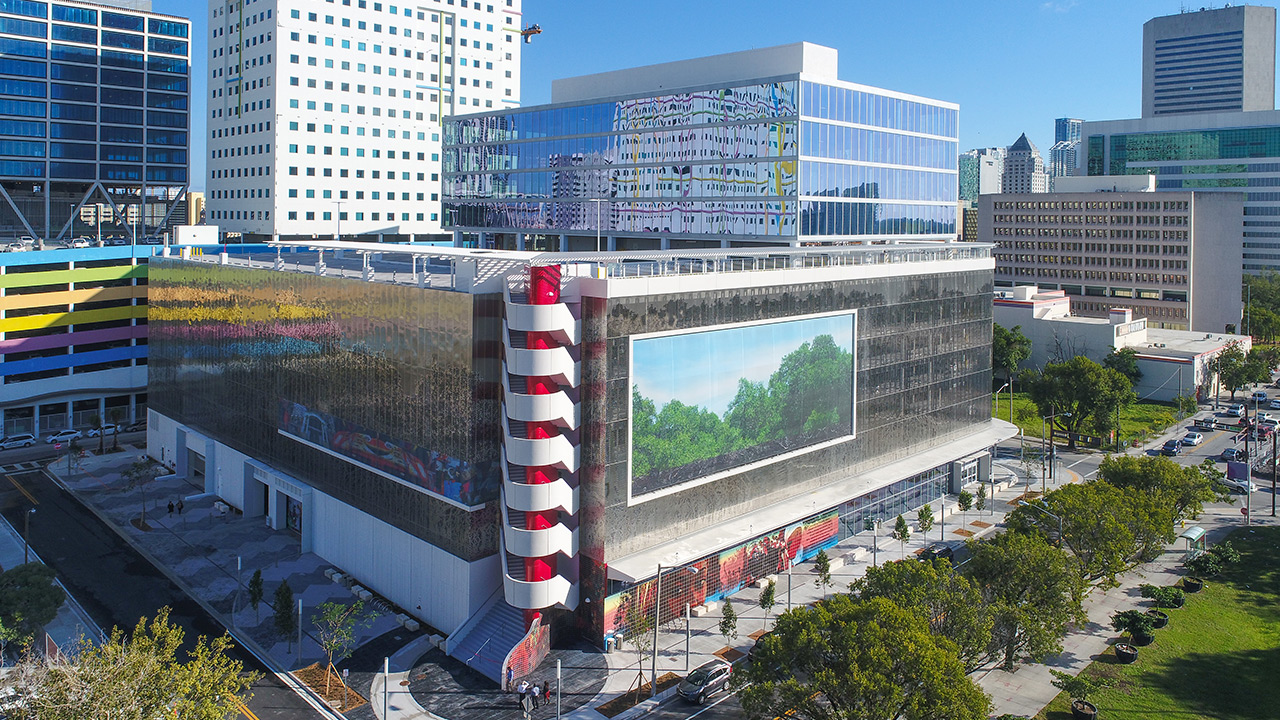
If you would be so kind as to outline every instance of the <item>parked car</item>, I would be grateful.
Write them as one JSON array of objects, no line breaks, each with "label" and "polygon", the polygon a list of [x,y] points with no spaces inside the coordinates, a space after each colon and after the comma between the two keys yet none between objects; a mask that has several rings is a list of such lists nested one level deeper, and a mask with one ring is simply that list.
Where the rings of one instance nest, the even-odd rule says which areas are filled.
[{"label": "parked car", "polygon": [[1180,454],[1182,450],[1182,444],[1179,440],[1173,439],[1174,440],[1169,440],[1164,443],[1160,452],[1162,455],[1169,456],[1176,456]]},{"label": "parked car", "polygon": [[1272,398],[1268,404],[1268,408],[1272,410],[1280,410],[1280,397],[1275,397],[1277,398]]},{"label": "parked car", "polygon": [[919,556],[922,561],[927,561],[935,559],[941,559],[954,560],[955,548],[951,543],[941,541],[930,544]]},{"label": "parked car", "polygon": [[94,428],[87,431],[87,437],[96,437],[100,434],[108,436],[112,434],[116,429],[116,425],[108,423],[101,428],[101,430]]},{"label": "parked car", "polygon": [[732,665],[722,660],[713,660],[696,668],[677,686],[677,693],[687,700],[700,704],[704,704],[710,695],[726,690],[732,673]]},{"label": "parked car", "polygon": [[1254,418],[1255,422],[1261,423],[1270,420],[1276,419],[1276,416],[1269,412],[1261,411],[1255,414]]},{"label": "parked car", "polygon": [[22,447],[29,447],[35,444],[37,440],[35,435],[28,433],[22,433],[0,438],[0,449],[10,449]]},{"label": "parked car", "polygon": [[1202,443],[1204,439],[1203,433],[1195,432],[1189,432],[1184,435],[1181,441],[1183,445],[1190,446],[1196,446]]},{"label": "parked car", "polygon": [[90,241],[83,239],[77,238],[70,243],[70,248],[87,248],[91,247]]},{"label": "parked car", "polygon": [[22,252],[27,251],[30,249],[27,245],[17,242],[13,242],[5,245],[5,252]]},{"label": "parked car", "polygon": [[147,422],[145,418],[134,422],[126,426],[122,427],[121,432],[126,432],[145,431],[147,427]]},{"label": "parked car", "polygon": [[1233,490],[1240,492],[1253,492],[1257,487],[1250,481],[1224,477],[1219,479],[1222,484]]},{"label": "parked car", "polygon": [[1258,403],[1264,403],[1268,401],[1268,396],[1266,392],[1261,390],[1255,390],[1250,397],[1251,402]]},{"label": "parked car", "polygon": [[1240,418],[1245,416],[1246,412],[1245,406],[1242,404],[1231,404],[1226,408],[1225,413],[1227,416]]},{"label": "parked car", "polygon": [[1243,448],[1230,447],[1223,450],[1220,456],[1223,461],[1243,461],[1247,460],[1247,453]]},{"label": "parked car", "polygon": [[76,430],[66,429],[50,435],[46,439],[46,444],[53,444],[57,442],[68,442],[72,440],[80,439],[83,435],[80,431]]}]

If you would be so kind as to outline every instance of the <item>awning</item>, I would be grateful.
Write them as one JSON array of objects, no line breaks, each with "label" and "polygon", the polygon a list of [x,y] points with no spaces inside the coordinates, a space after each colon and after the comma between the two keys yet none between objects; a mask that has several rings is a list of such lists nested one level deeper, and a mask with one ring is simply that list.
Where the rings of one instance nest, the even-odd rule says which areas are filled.
[{"label": "awning", "polygon": [[1177,537],[1185,539],[1193,543],[1200,540],[1204,536],[1206,532],[1204,528],[1199,526],[1192,526],[1187,528]]}]

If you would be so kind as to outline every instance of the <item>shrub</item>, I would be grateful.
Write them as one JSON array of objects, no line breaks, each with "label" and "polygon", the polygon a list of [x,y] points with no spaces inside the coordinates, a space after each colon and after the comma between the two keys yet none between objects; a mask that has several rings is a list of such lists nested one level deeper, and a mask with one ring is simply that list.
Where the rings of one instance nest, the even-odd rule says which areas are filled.
[{"label": "shrub", "polygon": [[1168,586],[1157,586],[1145,584],[1140,587],[1142,597],[1152,599],[1157,608],[1176,608],[1181,606],[1185,596],[1184,591],[1180,588]]},{"label": "shrub", "polygon": [[1112,626],[1116,631],[1126,633],[1130,638],[1152,635],[1154,630],[1154,619],[1139,610],[1132,609],[1117,613],[1112,616]]}]

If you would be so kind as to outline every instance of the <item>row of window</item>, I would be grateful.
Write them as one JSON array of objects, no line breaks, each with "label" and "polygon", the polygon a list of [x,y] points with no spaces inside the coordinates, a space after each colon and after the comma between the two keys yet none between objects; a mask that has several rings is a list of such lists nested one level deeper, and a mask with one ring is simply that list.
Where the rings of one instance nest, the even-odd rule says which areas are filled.
[{"label": "row of window", "polygon": [[[47,136],[54,139],[142,144],[144,140],[144,130],[140,127],[123,127],[108,125],[57,123],[46,123],[42,121],[28,121],[9,118],[0,118],[0,136],[10,136],[36,138],[43,138]],[[145,134],[145,143],[152,145],[186,147],[188,143],[188,134],[184,131],[157,129],[146,129]]]},{"label": "row of window", "polygon": [[[21,157],[40,158],[48,157],[62,159],[96,160],[106,162],[144,162],[144,149],[139,146],[101,145],[86,145],[71,143],[49,143],[26,141],[0,139],[0,155]],[[164,164],[187,164],[187,150],[159,148],[145,148],[145,162]]]},{"label": "row of window", "polygon": [[[262,210],[254,211],[236,210],[232,211],[220,210],[209,210],[210,219],[219,220],[270,220],[271,212]],[[360,222],[365,221],[366,215],[370,216],[368,221],[377,222],[382,221],[384,213],[378,212],[367,213],[362,211],[353,213],[343,212],[339,213],[341,221],[347,221],[349,214],[354,216],[355,221]],[[319,213],[312,211],[305,211],[303,215],[307,221],[316,221],[319,214],[321,221],[333,221],[333,213],[328,211]],[[299,211],[287,211],[287,218],[295,221],[299,219]],[[428,214],[424,213],[416,213],[413,218],[418,222],[425,222]],[[397,220],[397,212],[386,212],[386,221],[392,222]],[[399,213],[399,220],[405,222],[410,221],[410,213]],[[429,213],[430,221],[438,221],[438,213]]]},{"label": "row of window", "polygon": [[[35,60],[51,59],[57,62],[69,62],[90,65],[101,63],[101,65],[186,75],[189,69],[186,59],[155,56],[146,57],[140,54],[80,47],[19,40],[11,38],[0,38],[0,55],[6,60],[17,58],[31,58]],[[26,64],[9,66],[14,69],[0,69],[0,74],[12,74],[39,77],[45,77],[44,62],[20,61]]]},{"label": "row of window", "polygon": [[25,37],[57,40],[95,45],[99,43],[103,46],[165,54],[187,56],[189,51],[189,46],[187,41],[160,36],[147,36],[66,25],[55,25],[51,27],[44,23],[0,16],[0,33]]},{"label": "row of window", "polygon": [[41,178],[91,180],[97,179],[138,182],[145,178],[147,182],[166,183],[187,183],[187,169],[183,167],[149,167],[145,169],[139,165],[102,164],[66,162],[48,162],[46,171],[46,162],[39,162],[12,160],[0,160],[0,176],[36,179]]}]

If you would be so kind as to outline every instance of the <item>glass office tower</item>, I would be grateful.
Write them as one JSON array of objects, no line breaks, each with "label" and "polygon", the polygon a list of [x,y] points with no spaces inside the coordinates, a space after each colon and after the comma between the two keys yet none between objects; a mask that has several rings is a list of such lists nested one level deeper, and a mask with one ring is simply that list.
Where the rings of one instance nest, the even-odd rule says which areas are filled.
[{"label": "glass office tower", "polygon": [[445,126],[444,220],[460,243],[522,248],[531,234],[550,247],[594,249],[597,232],[616,250],[696,245],[725,247],[913,239],[953,239],[956,231],[958,106],[835,80],[834,50],[801,44],[566,80],[576,85],[553,91],[553,104],[456,117]]},{"label": "glass office tower", "polygon": [[0,1],[0,195],[0,239],[27,235],[53,244],[82,235],[141,239],[185,221],[185,194],[188,184],[190,24],[186,19],[126,8],[124,3],[40,2],[33,0]]}]

